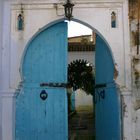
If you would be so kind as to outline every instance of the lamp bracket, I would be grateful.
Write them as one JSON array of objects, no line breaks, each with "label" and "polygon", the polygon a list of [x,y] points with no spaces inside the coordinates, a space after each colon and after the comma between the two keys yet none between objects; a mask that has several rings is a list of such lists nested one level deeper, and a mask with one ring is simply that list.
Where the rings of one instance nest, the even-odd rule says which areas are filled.
[{"label": "lamp bracket", "polygon": [[53,7],[54,7],[56,11],[56,15],[59,16],[64,16],[66,14],[62,13],[64,14],[60,13],[59,12],[59,4],[57,3],[53,3]]}]

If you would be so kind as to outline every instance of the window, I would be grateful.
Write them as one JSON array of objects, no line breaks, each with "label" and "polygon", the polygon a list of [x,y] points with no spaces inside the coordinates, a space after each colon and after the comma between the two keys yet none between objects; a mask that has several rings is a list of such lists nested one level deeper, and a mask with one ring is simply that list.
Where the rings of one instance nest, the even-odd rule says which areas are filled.
[{"label": "window", "polygon": [[112,11],[111,16],[111,26],[112,28],[116,28],[117,24],[116,26],[117,23],[116,22],[116,12]]},{"label": "window", "polygon": [[24,29],[24,19],[23,14],[20,13],[17,18],[17,28],[19,31]]}]

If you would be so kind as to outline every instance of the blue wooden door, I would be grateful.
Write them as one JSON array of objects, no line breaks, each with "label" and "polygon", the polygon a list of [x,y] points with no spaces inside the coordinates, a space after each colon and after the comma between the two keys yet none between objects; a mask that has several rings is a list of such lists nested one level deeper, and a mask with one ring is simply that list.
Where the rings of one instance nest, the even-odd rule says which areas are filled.
[{"label": "blue wooden door", "polygon": [[[16,101],[16,128],[15,139],[18,140],[67,140],[68,136],[67,112],[67,97],[66,90],[63,86],[58,88],[58,84],[53,83],[59,83],[59,84],[67,82],[67,22],[61,22],[48,27],[41,31],[35,35],[28,45],[25,53],[22,65],[22,70],[23,82],[20,89],[17,94]],[[47,98],[43,100],[40,96],[42,92]]]},{"label": "blue wooden door", "polygon": [[114,77],[114,65],[112,56],[110,51],[107,45],[102,38],[98,35],[97,34],[96,41],[96,53],[95,57],[96,75],[96,81],[95,79],[96,86],[95,99],[96,105],[95,103],[96,113],[96,123],[95,121],[96,127],[96,140],[119,140],[121,139],[120,122],[120,113],[119,96],[117,93],[116,89],[116,85],[113,79]]}]

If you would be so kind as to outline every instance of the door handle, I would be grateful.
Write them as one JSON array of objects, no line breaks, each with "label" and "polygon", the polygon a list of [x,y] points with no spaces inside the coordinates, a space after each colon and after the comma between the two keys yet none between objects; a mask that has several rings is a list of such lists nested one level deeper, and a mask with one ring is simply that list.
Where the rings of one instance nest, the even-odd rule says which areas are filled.
[{"label": "door handle", "polygon": [[40,97],[42,100],[46,100],[48,96],[47,92],[44,90],[42,90],[40,94]]}]

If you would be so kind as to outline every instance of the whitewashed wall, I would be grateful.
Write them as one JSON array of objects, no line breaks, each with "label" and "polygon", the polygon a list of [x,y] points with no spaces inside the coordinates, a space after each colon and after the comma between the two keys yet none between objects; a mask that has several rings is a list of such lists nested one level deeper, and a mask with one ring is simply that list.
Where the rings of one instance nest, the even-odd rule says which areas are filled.
[{"label": "whitewashed wall", "polygon": [[77,59],[83,59],[88,61],[86,62],[88,62],[94,66],[95,66],[95,52],[69,52],[68,55],[68,63],[69,63]]},{"label": "whitewashed wall", "polygon": [[93,111],[93,96],[91,95],[87,95],[83,90],[79,89],[76,91],[75,91],[74,95],[75,93],[75,107],[76,111],[79,111],[83,109],[89,111]]},{"label": "whitewashed wall", "polygon": [[[118,65],[119,75],[118,80],[121,86],[125,86],[126,84],[129,88],[131,83],[127,83],[125,78],[129,77],[131,77],[124,74],[130,74],[124,72],[128,64],[125,64],[124,53],[125,55],[124,44],[125,38],[123,35],[124,27],[122,23],[123,18],[122,13],[122,4],[119,3],[114,6],[114,4],[108,4],[106,8],[102,8],[102,4],[94,4],[86,5],[88,4],[81,5],[79,4],[75,6],[74,12],[74,16],[75,18],[85,22],[99,31],[105,38],[108,42],[111,47],[112,50],[115,58],[115,61]],[[35,6],[31,5],[27,5],[26,4],[24,13],[25,15],[25,30],[22,32],[17,31],[16,28],[16,18],[18,11],[19,11],[17,6],[12,6],[12,18],[11,23],[12,21],[11,32],[11,45],[10,60],[12,65],[10,67],[10,87],[14,89],[18,84],[20,80],[19,69],[22,53],[26,45],[29,40],[33,35],[35,33],[41,28],[47,24],[57,19],[61,18],[63,17],[57,17],[55,9],[54,9],[52,4],[47,4],[49,5],[41,5]],[[116,10],[118,14],[118,28],[114,29],[113,30],[110,26],[110,15],[112,10]],[[90,14],[91,17],[89,17],[89,12],[93,14]],[[64,11],[60,10],[59,12],[61,13]],[[108,6],[112,7],[114,8],[108,8]],[[119,65],[119,63],[120,62],[123,64]],[[95,8],[96,6],[101,8]],[[83,8],[85,10],[80,10]],[[19,7],[20,9],[20,4]],[[91,8],[88,7],[90,6]]]},{"label": "whitewashed wall", "polygon": [[[11,5],[12,1],[4,1],[3,10],[0,15],[0,20],[3,14],[2,26],[0,21],[0,30],[2,29],[3,33],[2,39],[1,36],[0,47],[4,48],[0,50],[0,63],[1,67],[0,74],[1,78],[0,80],[1,106],[0,113],[2,114],[0,118],[2,123],[2,131],[0,129],[0,134],[2,133],[2,140],[14,140],[14,115],[13,94],[18,85],[21,80],[19,71],[22,54],[25,47],[30,38],[41,28],[47,24],[55,20],[63,18],[63,16],[57,16],[54,7],[53,3],[58,2],[63,2],[63,0],[43,0],[31,2],[34,0],[18,0]],[[113,53],[115,62],[118,66],[119,76],[117,82],[120,86],[121,93],[124,98],[124,103],[127,107],[123,109],[125,114],[123,120],[124,126],[124,139],[133,140],[135,133],[133,127],[130,127],[133,125],[132,118],[133,118],[132,113],[133,112],[131,86],[131,76],[130,53],[129,37],[128,16],[128,5],[127,0],[86,0],[76,0],[73,14],[75,19],[78,19],[92,27],[96,29],[102,34],[109,44]],[[20,9],[20,5],[15,5],[22,2],[23,3],[25,18],[25,28],[23,32],[17,31],[16,26],[17,15]],[[117,12],[117,17],[118,27],[113,30],[110,26],[111,20],[110,16],[113,9]],[[63,13],[63,10],[60,5],[59,14]]]}]

